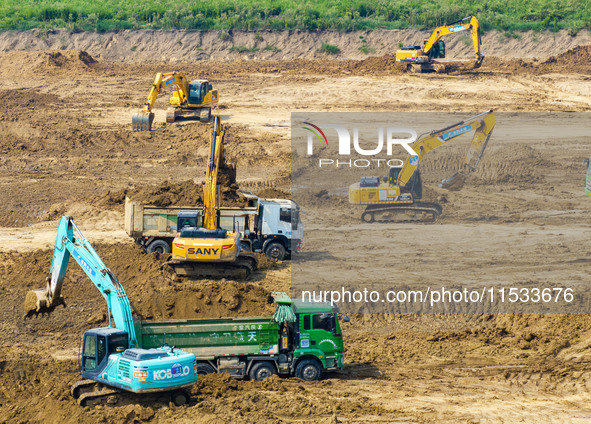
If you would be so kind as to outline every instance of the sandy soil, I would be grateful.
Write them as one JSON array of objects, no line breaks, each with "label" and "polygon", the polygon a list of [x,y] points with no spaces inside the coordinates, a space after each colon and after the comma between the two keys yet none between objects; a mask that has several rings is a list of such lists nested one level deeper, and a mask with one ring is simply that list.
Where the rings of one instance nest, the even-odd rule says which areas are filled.
[{"label": "sandy soil", "polygon": [[[261,271],[245,284],[227,280],[176,284],[161,266],[163,257],[145,255],[123,234],[123,198],[128,193],[182,203],[187,181],[201,182],[208,141],[207,128],[193,121],[164,126],[165,98],[157,103],[156,132],[132,133],[130,116],[143,99],[155,72],[168,66],[96,62],[80,52],[10,52],[0,54],[0,187],[0,295],[0,422],[198,422],[410,422],[414,423],[587,422],[591,419],[589,376],[591,321],[585,314],[513,315],[401,314],[359,315],[344,329],[346,368],[312,385],[293,379],[273,379],[262,383],[231,381],[225,375],[204,377],[193,389],[194,401],[188,406],[178,408],[166,405],[79,408],[69,395],[69,385],[78,378],[76,361],[79,338],[86,328],[104,325],[104,301],[75,266],[69,271],[64,294],[69,306],[44,319],[21,320],[25,291],[42,285],[50,264],[53,232],[60,214],[71,214],[124,286],[139,314],[154,319],[270,314],[265,295],[272,290],[289,290],[290,264],[279,264]],[[289,188],[290,162],[289,121],[291,111],[480,111],[492,108],[501,111],[587,111],[590,101],[588,49],[581,49],[543,62],[491,59],[478,71],[458,68],[449,74],[414,76],[402,73],[388,56],[358,62],[321,60],[210,62],[177,66],[193,77],[208,77],[221,92],[220,112],[227,125],[227,153],[238,165],[238,186],[259,191]],[[514,155],[504,168],[494,165],[502,153],[491,148],[480,172],[465,190],[447,195],[443,220],[433,226],[395,226],[388,230],[405,242],[413,229],[422,235],[406,246],[409,255],[421,253],[430,259],[415,276],[439,275],[453,280],[476,274],[475,264],[490,268],[493,278],[524,278],[533,266],[547,280],[561,280],[566,268],[571,278],[587,278],[589,211],[583,193],[583,159],[591,154],[587,138],[569,139],[566,151],[554,142],[537,143],[522,134],[514,142]],[[445,152],[427,168],[425,186],[430,187],[448,171]],[[461,234],[467,243],[451,245],[444,259],[435,253],[447,244],[453,234]],[[464,251],[485,252],[489,265],[468,255]],[[433,243],[436,233],[447,236]],[[315,228],[310,219],[304,226]]]}]

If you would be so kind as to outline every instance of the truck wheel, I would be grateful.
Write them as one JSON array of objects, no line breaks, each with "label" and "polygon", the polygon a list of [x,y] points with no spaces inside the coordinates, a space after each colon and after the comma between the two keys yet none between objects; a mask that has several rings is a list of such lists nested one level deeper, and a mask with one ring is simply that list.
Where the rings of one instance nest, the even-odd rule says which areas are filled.
[{"label": "truck wheel", "polygon": [[300,361],[296,367],[295,375],[296,377],[306,381],[316,381],[321,379],[322,375],[322,367],[318,361],[313,359],[305,359]]},{"label": "truck wheel", "polygon": [[197,375],[201,375],[212,374],[216,372],[214,368],[210,365],[209,364],[199,363],[197,366]]},{"label": "truck wheel", "polygon": [[286,255],[286,250],[284,246],[280,243],[276,242],[271,242],[265,249],[265,255],[271,259],[282,261],[285,259]]},{"label": "truck wheel", "polygon": [[171,253],[171,248],[169,244],[165,241],[163,240],[156,240],[154,241],[148,245],[147,250],[148,253],[158,252],[161,253]]},{"label": "truck wheel", "polygon": [[249,376],[251,380],[261,381],[268,377],[276,374],[276,370],[273,364],[266,362],[259,362],[254,364],[249,372]]},{"label": "truck wheel", "polygon": [[181,406],[186,404],[190,400],[190,396],[189,395],[186,391],[182,390],[179,390],[172,393],[172,402],[177,406]]}]

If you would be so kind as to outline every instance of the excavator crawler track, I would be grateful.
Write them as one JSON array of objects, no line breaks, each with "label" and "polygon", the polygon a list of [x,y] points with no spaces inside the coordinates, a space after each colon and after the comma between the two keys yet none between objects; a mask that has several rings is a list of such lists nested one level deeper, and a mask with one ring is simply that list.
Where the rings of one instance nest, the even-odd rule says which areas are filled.
[{"label": "excavator crawler track", "polygon": [[166,122],[169,123],[174,123],[179,113],[178,114],[178,109],[174,107],[168,107],[166,111]]},{"label": "excavator crawler track", "polygon": [[199,116],[200,122],[204,123],[208,123],[210,121],[211,113],[211,108],[207,107],[202,107],[199,112]]},{"label": "excavator crawler track", "polygon": [[85,379],[86,380],[81,380],[73,384],[71,388],[71,394],[74,399],[79,399],[83,394],[90,393],[96,391],[99,387],[99,383],[93,380]]},{"label": "excavator crawler track", "polygon": [[248,252],[242,252],[235,262],[196,262],[184,261],[180,262],[172,261],[166,263],[173,268],[177,276],[190,279],[213,278],[219,278],[248,279],[258,268],[258,261],[254,255]]},{"label": "excavator crawler track", "polygon": [[412,204],[388,205],[369,205],[363,213],[361,217],[362,221],[368,223],[406,223],[410,222],[427,223],[434,223],[443,211],[440,204],[432,202],[416,202]]},{"label": "excavator crawler track", "polygon": [[79,405],[83,407],[94,407],[100,404],[115,404],[119,403],[119,399],[121,392],[120,390],[113,388],[109,388],[102,386],[95,390],[81,394],[77,400]]},{"label": "excavator crawler track", "polygon": [[92,380],[83,380],[74,384],[71,389],[72,394],[80,406],[92,408],[99,405],[104,405],[119,406],[129,404],[151,404],[155,402],[160,402],[166,404],[172,402],[179,406],[183,405],[190,401],[190,394],[188,390],[183,388],[179,389],[148,393],[134,393],[107,386]]}]

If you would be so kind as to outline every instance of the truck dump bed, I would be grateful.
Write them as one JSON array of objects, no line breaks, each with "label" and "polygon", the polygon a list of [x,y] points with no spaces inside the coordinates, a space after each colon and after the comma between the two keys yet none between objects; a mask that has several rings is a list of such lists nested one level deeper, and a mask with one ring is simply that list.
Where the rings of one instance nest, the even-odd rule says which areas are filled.
[{"label": "truck dump bed", "polygon": [[195,354],[198,359],[212,359],[219,356],[238,355],[277,354],[279,350],[279,325],[270,317],[251,317],[245,318],[208,319],[198,320],[182,320],[151,322],[143,321],[135,323],[138,343],[142,348],[148,348],[162,346],[164,341],[169,345]]},{"label": "truck dump bed", "polygon": [[[128,235],[134,238],[147,237],[175,237],[177,229],[177,215],[180,210],[195,210],[195,207],[160,207],[144,205],[142,203],[133,201],[126,197],[125,204],[125,230]],[[236,229],[241,232],[244,230],[246,217],[249,215],[255,215],[257,211],[257,207],[246,207],[242,208],[230,207],[220,207],[220,226],[227,230],[232,230],[236,225]]]}]

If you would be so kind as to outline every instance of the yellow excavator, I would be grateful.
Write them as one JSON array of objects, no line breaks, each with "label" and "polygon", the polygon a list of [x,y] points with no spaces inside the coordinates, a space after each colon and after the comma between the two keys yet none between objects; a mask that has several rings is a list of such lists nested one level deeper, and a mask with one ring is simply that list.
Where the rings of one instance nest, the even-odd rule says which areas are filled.
[{"label": "yellow excavator", "polygon": [[406,70],[411,72],[418,73],[426,71],[435,71],[439,73],[445,72],[446,68],[444,63],[438,62],[434,59],[445,58],[445,43],[441,38],[446,35],[464,31],[470,31],[476,57],[474,68],[480,67],[484,58],[482,51],[482,46],[478,20],[475,16],[470,16],[447,25],[441,26],[435,29],[429,38],[423,42],[423,46],[417,45],[411,45],[405,46],[396,52],[396,61],[407,63]]},{"label": "yellow excavator", "polygon": [[226,163],[224,155],[224,131],[219,116],[214,116],[214,124],[211,134],[211,142],[209,159],[204,186],[204,206],[202,214],[197,214],[191,210],[180,210],[177,216],[177,233],[172,243],[172,255],[168,264],[172,266],[177,274],[191,278],[214,277],[231,277],[246,278],[259,267],[255,254],[241,251],[240,238],[240,232],[234,228],[231,232],[221,228],[220,223],[218,174],[223,171],[226,175],[235,174],[235,166]]},{"label": "yellow excavator", "polygon": [[152,87],[142,109],[132,116],[132,126],[134,131],[147,131],[151,130],[154,117],[152,110],[156,100],[162,89],[174,84],[174,89],[170,98],[170,106],[166,112],[166,123],[173,123],[177,117],[186,116],[197,116],[201,122],[209,122],[211,114],[211,108],[217,104],[219,100],[219,96],[218,91],[213,89],[212,85],[206,80],[195,80],[189,82],[183,72],[176,72],[157,73]]},{"label": "yellow excavator", "polygon": [[419,165],[427,153],[451,141],[464,134],[474,131],[474,135],[460,170],[450,177],[442,181],[439,187],[451,190],[458,190],[463,187],[467,174],[475,170],[485,150],[495,125],[494,111],[490,110],[441,129],[419,136],[415,142],[409,145],[417,155],[409,154],[401,167],[390,167],[388,177],[362,177],[359,183],[352,184],[349,188],[349,203],[359,205],[367,205],[361,217],[362,221],[369,223],[378,222],[434,222],[442,212],[441,204],[433,202],[422,202],[418,200],[422,198],[422,186]]}]

